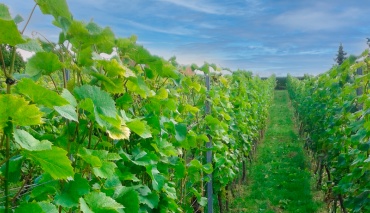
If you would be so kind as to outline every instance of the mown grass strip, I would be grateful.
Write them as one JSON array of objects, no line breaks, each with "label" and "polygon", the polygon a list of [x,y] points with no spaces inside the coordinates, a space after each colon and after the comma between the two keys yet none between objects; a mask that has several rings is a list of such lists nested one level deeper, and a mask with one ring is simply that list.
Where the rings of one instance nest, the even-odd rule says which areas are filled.
[{"label": "mown grass strip", "polygon": [[289,106],[289,101],[287,91],[275,91],[274,105],[270,108],[270,121],[263,142],[259,145],[256,158],[250,167],[249,180],[247,186],[243,189],[244,193],[243,197],[236,198],[233,203],[231,212],[289,212],[300,213],[317,212],[322,204],[313,200],[311,188],[311,178],[308,160],[303,147],[303,143],[300,142],[294,127],[293,114],[292,110]]}]

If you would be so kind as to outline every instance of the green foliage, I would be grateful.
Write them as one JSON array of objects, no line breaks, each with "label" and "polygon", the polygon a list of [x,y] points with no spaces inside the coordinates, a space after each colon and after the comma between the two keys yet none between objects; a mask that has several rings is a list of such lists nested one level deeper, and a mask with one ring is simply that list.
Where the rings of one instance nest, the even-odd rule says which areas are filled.
[{"label": "green foliage", "polygon": [[[8,70],[10,69],[12,58],[12,48],[11,48],[8,46],[4,45],[0,45],[0,50],[2,53],[4,61],[5,69]],[[17,72],[22,72],[25,68],[25,63],[20,53],[16,52],[15,54],[14,69]],[[0,62],[0,68],[3,69],[3,63],[1,59]]]},{"label": "green foliage", "polygon": [[0,95],[0,105],[2,106],[0,109],[0,130],[5,127],[8,126],[8,122],[11,122],[15,126],[25,126],[41,124],[42,122],[41,118],[42,114],[40,110],[34,105],[29,105],[29,103],[21,97],[14,95]]},{"label": "green foliage", "polygon": [[26,71],[25,73],[32,77],[36,76],[39,77],[42,75],[49,75],[56,71],[62,69],[63,65],[59,60],[58,56],[56,54],[49,52],[37,52],[36,54],[29,59],[27,64],[26,67]]},{"label": "green foliage", "polygon": [[63,179],[72,178],[74,174],[73,169],[73,168],[70,161],[67,157],[67,153],[64,149],[56,147],[53,146],[52,149],[48,150],[36,151],[28,151],[26,150],[22,151],[22,155],[31,160],[37,164],[40,165],[43,170],[47,173],[51,175],[54,179]]},{"label": "green foliage", "polygon": [[[369,82],[369,60],[367,57],[362,62],[355,63],[355,57],[350,57],[338,67],[334,67],[327,72],[316,77],[307,77],[301,81],[288,75],[288,89],[294,106],[301,122],[301,134],[305,133],[308,137],[305,145],[314,152],[316,157],[318,166],[321,166],[326,169],[330,176],[326,184],[318,181],[318,187],[327,188],[328,193],[334,193],[331,195],[336,199],[341,200],[347,212],[366,212],[370,211],[370,201],[367,193],[370,188],[369,181],[368,162],[369,146],[368,121],[369,117],[368,112],[369,103],[367,97],[369,93],[367,86]],[[356,75],[358,68],[362,68],[364,73],[363,77]],[[319,171],[319,176],[323,176],[322,171]]]},{"label": "green foliage", "polygon": [[[56,208],[69,212],[182,212],[191,209],[195,198],[202,207],[206,205],[204,184],[209,180],[207,174],[214,174],[215,192],[221,191],[238,177],[240,161],[245,161],[252,148],[252,142],[258,140],[265,125],[275,83],[275,78],[263,80],[243,71],[238,71],[228,76],[222,76],[215,71],[219,69],[216,65],[207,63],[199,69],[211,76],[211,87],[208,92],[204,84],[204,75],[186,75],[173,57],[168,61],[160,57],[151,55],[149,51],[136,43],[136,37],[116,38],[110,27],[102,27],[93,22],[86,23],[72,18],[65,1],[35,0],[41,11],[54,17],[53,24],[61,29],[58,43],[50,43],[42,40],[28,39],[21,45],[19,40],[4,39],[0,41],[18,48],[37,52],[27,62],[25,70],[15,76],[19,82],[7,86],[7,95],[0,94],[0,130],[1,148],[5,153],[0,156],[2,161],[0,178],[7,181],[1,195],[0,203],[6,208],[21,212],[27,209],[37,212],[55,212]],[[212,149],[215,162],[207,165],[204,154],[210,137],[213,141]],[[6,7],[0,7],[0,17],[7,21],[10,16]],[[111,59],[102,59],[101,53],[111,54],[114,49],[118,53]],[[205,101],[210,101],[212,108],[206,115]],[[15,27],[14,39],[19,34],[14,22],[9,30]],[[8,78],[13,78],[12,72],[7,72]]]},{"label": "green foliage", "polygon": [[12,19],[7,6],[1,3],[0,4],[0,25],[2,26],[0,29],[0,45],[6,44],[9,45],[14,46],[25,42],[17,28],[17,26],[14,20]]}]

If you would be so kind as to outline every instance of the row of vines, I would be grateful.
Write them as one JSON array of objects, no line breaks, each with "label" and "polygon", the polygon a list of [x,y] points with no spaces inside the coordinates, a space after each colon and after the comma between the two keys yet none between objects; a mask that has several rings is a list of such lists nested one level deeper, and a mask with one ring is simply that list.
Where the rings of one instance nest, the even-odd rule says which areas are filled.
[{"label": "row of vines", "polygon": [[[306,142],[306,147],[313,152],[316,161],[317,187],[325,190],[326,194],[325,198],[332,212],[370,212],[370,145],[369,141],[370,137],[369,94],[368,86],[370,78],[369,70],[370,66],[368,51],[365,51],[360,58],[351,56],[339,66],[335,66],[327,72],[316,77],[306,76],[302,81],[288,75],[287,87],[300,122],[300,132]],[[356,74],[359,69],[363,70],[363,75]]]},{"label": "row of vines", "polygon": [[[4,53],[0,51],[1,70],[0,105],[0,210],[6,212],[127,212],[201,212],[207,204],[205,185],[212,173],[214,198],[223,197],[227,189],[245,170],[245,162],[251,154],[264,128],[275,82],[274,77],[264,81],[244,71],[235,71],[228,75],[221,75],[217,66],[206,63],[200,68],[195,65],[185,68],[179,65],[174,58],[168,60],[152,55],[143,47],[137,44],[135,35],[129,38],[117,38],[109,27],[104,28],[91,21],[87,23],[73,19],[65,0],[35,0],[35,5],[26,21],[19,15],[12,17],[7,6],[0,3],[0,45],[12,53],[9,67],[4,62]],[[39,38],[30,38],[22,34],[32,18],[33,11],[38,9],[54,18],[53,23],[60,32],[58,42],[49,41],[44,34]],[[17,70],[14,61],[18,48],[36,53],[27,61],[24,69]],[[206,163],[205,153],[210,149],[213,153],[213,163]],[[209,91],[203,82],[206,74],[212,79]],[[206,143],[212,139],[212,148],[206,148]],[[103,58],[102,53],[113,56],[109,59]],[[205,110],[207,101],[211,110]],[[25,26],[19,29],[20,23]]]}]

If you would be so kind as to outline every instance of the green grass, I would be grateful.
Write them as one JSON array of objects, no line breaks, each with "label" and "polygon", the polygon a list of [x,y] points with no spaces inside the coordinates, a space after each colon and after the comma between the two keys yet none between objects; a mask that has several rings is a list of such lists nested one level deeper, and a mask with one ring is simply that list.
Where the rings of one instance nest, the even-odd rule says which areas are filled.
[{"label": "green grass", "polygon": [[231,206],[231,212],[267,212],[286,212],[303,213],[318,212],[322,205],[320,202],[315,201],[311,188],[311,177],[308,157],[303,148],[303,144],[299,139],[295,130],[292,110],[289,106],[289,101],[287,91],[275,91],[274,105],[270,108],[270,119],[264,140],[259,145],[256,157],[250,168],[248,178],[248,184],[241,189],[241,197],[235,198]]}]

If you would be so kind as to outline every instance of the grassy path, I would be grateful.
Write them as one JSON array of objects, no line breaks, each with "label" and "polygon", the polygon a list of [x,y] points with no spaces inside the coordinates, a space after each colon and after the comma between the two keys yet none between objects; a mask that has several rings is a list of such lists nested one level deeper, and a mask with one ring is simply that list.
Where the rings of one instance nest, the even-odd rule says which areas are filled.
[{"label": "grassy path", "polygon": [[286,91],[276,91],[275,96],[274,103],[270,110],[270,121],[263,142],[260,143],[255,160],[252,164],[248,175],[249,183],[245,187],[243,197],[235,199],[232,206],[232,212],[285,212],[304,213],[317,212],[319,208],[320,204],[314,201],[311,190],[311,178],[307,156],[303,149],[303,145],[299,140],[294,125],[292,109],[289,106],[289,99]]}]

